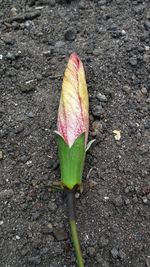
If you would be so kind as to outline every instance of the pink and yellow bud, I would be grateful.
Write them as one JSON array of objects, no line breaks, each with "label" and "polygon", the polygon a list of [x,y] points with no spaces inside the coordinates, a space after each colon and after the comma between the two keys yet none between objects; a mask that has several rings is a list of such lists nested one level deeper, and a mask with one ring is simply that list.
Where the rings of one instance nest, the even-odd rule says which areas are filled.
[{"label": "pink and yellow bud", "polygon": [[85,74],[84,70],[83,65],[79,57],[74,53],[70,57],[64,76],[60,101],[58,113],[57,130],[58,136],[58,148],[60,161],[61,173],[61,178],[63,185],[71,189],[76,185],[81,183],[83,169],[84,163],[86,146],[88,137],[89,121],[89,105],[87,87],[85,78]]},{"label": "pink and yellow bud", "polygon": [[83,65],[79,57],[74,53],[70,57],[64,76],[61,95],[59,108],[58,115],[57,130],[67,144],[71,147],[78,136],[79,137],[82,133],[85,133],[85,142],[87,142],[88,135],[89,121],[89,111],[88,94]]}]

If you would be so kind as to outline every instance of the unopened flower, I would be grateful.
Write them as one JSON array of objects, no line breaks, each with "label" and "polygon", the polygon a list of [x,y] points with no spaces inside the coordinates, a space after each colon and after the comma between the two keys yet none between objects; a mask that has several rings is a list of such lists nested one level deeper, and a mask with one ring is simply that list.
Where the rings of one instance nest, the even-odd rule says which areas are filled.
[{"label": "unopened flower", "polygon": [[88,96],[84,70],[83,65],[79,57],[74,53],[70,57],[64,76],[61,95],[59,108],[58,115],[57,130],[67,144],[71,147],[78,136],[79,137],[84,132],[86,136],[85,141],[87,142],[89,122],[89,115],[88,111],[89,107],[88,100]]},{"label": "unopened flower", "polygon": [[58,113],[57,128],[58,140],[58,148],[60,161],[61,173],[61,180],[64,186],[71,189],[76,185],[81,184],[82,175],[84,163],[86,148],[87,141],[88,137],[89,121],[89,105],[87,87],[85,78],[85,74],[84,70],[83,65],[79,57],[74,53],[70,57],[64,76],[60,101]]}]

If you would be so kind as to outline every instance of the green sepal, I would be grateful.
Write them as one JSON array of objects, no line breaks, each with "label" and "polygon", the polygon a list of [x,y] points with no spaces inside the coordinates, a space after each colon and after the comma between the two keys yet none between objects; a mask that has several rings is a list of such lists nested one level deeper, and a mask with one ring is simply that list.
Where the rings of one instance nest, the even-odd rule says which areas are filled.
[{"label": "green sepal", "polygon": [[68,146],[68,145],[60,135],[57,135],[58,143],[58,151],[60,163],[61,177],[61,181],[63,185],[69,189],[71,189],[75,186],[81,184],[82,180],[82,176],[84,164],[85,156],[85,133],[83,133],[77,138],[71,147]]},{"label": "green sepal", "polygon": [[92,139],[94,140],[89,141],[86,147],[86,152],[90,149],[91,145],[96,141],[96,139]]}]

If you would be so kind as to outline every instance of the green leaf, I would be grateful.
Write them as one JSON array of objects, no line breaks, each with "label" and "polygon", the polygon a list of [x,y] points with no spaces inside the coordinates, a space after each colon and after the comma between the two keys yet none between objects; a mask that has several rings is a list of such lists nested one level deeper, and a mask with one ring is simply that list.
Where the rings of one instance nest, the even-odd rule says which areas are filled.
[{"label": "green leaf", "polygon": [[73,145],[69,148],[69,146],[68,145],[60,135],[57,135],[58,141],[58,151],[60,163],[61,176],[61,180],[64,186],[65,186],[70,189],[71,189],[76,185],[80,185],[82,181],[82,176],[84,164],[85,156],[85,133],[83,133],[76,139]]}]

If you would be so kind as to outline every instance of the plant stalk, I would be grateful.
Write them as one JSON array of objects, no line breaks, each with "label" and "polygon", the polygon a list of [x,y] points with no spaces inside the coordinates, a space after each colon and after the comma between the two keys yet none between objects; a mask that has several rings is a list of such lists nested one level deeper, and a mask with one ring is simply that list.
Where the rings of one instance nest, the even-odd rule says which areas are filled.
[{"label": "plant stalk", "polygon": [[71,230],[72,241],[73,243],[76,256],[77,262],[78,267],[84,267],[84,261],[82,255],[80,244],[77,228],[76,224],[75,207],[75,192],[72,190],[68,190],[68,189],[66,190],[67,198],[68,216],[69,221]]}]

